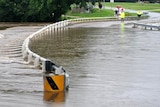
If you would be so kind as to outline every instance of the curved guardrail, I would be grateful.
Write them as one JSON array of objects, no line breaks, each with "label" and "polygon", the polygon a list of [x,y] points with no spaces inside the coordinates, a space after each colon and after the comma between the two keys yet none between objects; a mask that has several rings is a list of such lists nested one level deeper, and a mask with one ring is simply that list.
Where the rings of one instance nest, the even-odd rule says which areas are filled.
[{"label": "curved guardrail", "polygon": [[35,37],[33,38],[37,38],[47,32],[54,29],[55,30],[59,28],[64,27],[67,25],[68,25],[68,21],[61,21],[63,22],[59,22],[46,26],[45,27],[30,35],[25,39],[22,46],[22,50],[23,58],[27,60],[29,64],[30,63],[33,63],[35,68],[37,67],[41,67],[43,72],[44,70],[45,72],[45,62],[47,59],[42,57],[37,54],[33,52],[29,49],[29,43],[30,43],[32,38]]},{"label": "curved guardrail", "polygon": [[[33,63],[35,67],[39,67],[42,68],[42,71],[45,71],[45,62],[47,59],[42,57],[37,54],[33,52],[29,49],[29,45],[31,41],[32,38],[34,38],[32,37],[37,38],[46,33],[52,31],[58,30],[58,29],[66,26],[72,24],[84,22],[99,21],[114,21],[119,20],[114,17],[96,17],[94,18],[83,18],[68,20],[63,21],[48,25],[34,33],[28,36],[24,41],[22,46],[22,50],[23,58],[27,60],[29,64],[30,63]],[[135,20],[138,18],[136,17],[126,17],[125,20]]]},{"label": "curved guardrail", "polygon": [[160,26],[156,25],[153,25],[149,24],[151,25],[146,24],[134,23],[132,24],[134,24],[134,28],[139,27],[146,29],[155,30],[160,30]]}]

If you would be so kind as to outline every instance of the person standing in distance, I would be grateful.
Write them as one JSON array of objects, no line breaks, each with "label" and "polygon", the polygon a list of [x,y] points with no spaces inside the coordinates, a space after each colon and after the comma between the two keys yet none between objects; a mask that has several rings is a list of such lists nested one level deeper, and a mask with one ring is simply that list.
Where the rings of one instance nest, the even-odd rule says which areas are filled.
[{"label": "person standing in distance", "polygon": [[125,17],[125,13],[123,8],[122,8],[120,16],[121,22],[124,22]]}]

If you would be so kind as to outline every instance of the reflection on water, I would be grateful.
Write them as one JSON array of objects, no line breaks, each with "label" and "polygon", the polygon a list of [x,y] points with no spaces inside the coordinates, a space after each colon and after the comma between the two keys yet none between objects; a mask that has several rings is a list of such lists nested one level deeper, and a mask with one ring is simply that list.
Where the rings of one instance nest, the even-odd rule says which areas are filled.
[{"label": "reflection on water", "polygon": [[122,21],[120,28],[121,26],[121,31],[125,32],[124,31],[124,23]]},{"label": "reflection on water", "polygon": [[[124,46],[128,43],[132,44],[134,41],[136,31],[132,29],[128,28],[126,28],[126,32],[125,33],[124,27],[124,23],[121,23],[120,26],[118,25],[106,28],[67,28],[62,32],[63,31],[56,32],[56,33],[44,36],[43,38],[35,41],[30,46],[32,50],[40,55],[53,60],[54,61],[59,64],[63,64],[62,59],[63,59],[65,65],[65,60],[72,61],[73,59],[85,57],[91,57],[88,55],[96,55],[94,56],[101,54],[104,56],[111,53],[110,50],[121,51],[128,53],[130,52],[127,48],[122,50],[121,47],[122,46],[126,47]],[[128,35],[128,37],[126,38],[122,38],[120,37],[124,37],[124,35]],[[103,53],[104,51],[104,55]]]},{"label": "reflection on water", "polygon": [[[33,43],[31,45],[31,49],[35,49],[33,51],[37,53],[46,58],[53,59],[55,62],[60,63],[58,60],[58,58],[66,59],[79,57],[83,54],[85,54],[87,50],[80,50],[81,48],[86,47],[84,43],[87,37],[85,34],[86,30],[84,29],[66,29],[62,32],[63,31],[59,31],[53,34],[47,35],[43,38],[41,40],[37,40]],[[78,34],[80,35],[77,35]]]},{"label": "reflection on water", "polygon": [[[160,49],[160,42],[159,31],[149,31],[138,29],[134,29],[130,26],[126,26],[125,24],[121,23],[113,26],[105,27],[97,28],[99,27],[83,27],[86,26],[73,27],[71,26],[67,28],[62,32],[57,32],[44,37],[36,41],[30,46],[33,51],[44,57],[51,59],[56,63],[63,66],[67,70],[69,71],[70,77],[70,86],[69,91],[67,97],[63,99],[63,95],[53,94],[44,95],[44,99],[48,101],[53,98],[53,102],[57,100],[55,99],[57,95],[58,100],[64,102],[59,106],[72,107],[104,107],[108,106],[117,107],[132,107],[137,106],[142,107],[151,106],[158,107],[160,99],[159,93],[160,87],[159,83],[160,79],[160,65],[159,67],[160,59]],[[49,98],[45,97],[49,95]],[[87,26],[90,24],[86,24]]]},{"label": "reflection on water", "polygon": [[44,101],[53,102],[59,103],[60,102],[65,102],[66,92],[44,92],[44,96],[43,97]]}]

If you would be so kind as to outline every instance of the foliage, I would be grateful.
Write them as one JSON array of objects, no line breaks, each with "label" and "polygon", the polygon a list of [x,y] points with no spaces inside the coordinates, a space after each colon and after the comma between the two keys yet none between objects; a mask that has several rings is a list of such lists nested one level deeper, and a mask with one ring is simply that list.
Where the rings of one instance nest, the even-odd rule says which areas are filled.
[{"label": "foliage", "polygon": [[158,0],[147,0],[151,3],[154,3]]},{"label": "foliage", "polygon": [[[82,7],[85,7],[87,2],[92,2],[92,4],[95,4],[95,2],[101,2],[104,0],[0,0],[0,21],[6,22],[4,21],[11,22],[49,22],[53,21],[53,22],[61,20],[61,16],[67,12],[70,8],[70,5],[74,3]],[[155,10],[159,9],[160,5],[160,4],[139,3],[122,3],[116,2],[114,3],[103,3],[103,6],[116,7],[114,6],[120,5],[125,8],[129,9],[140,10]],[[105,16],[113,16],[113,12],[109,13],[109,10],[107,10],[107,13],[105,10],[101,10],[101,12],[94,10],[94,12],[90,13],[86,13],[80,14],[79,12],[79,15],[83,17],[87,17],[98,16],[98,17]],[[76,15],[78,13],[75,13],[75,17]],[[73,13],[72,15],[74,15]]]},{"label": "foliage", "polygon": [[62,14],[66,14],[64,13],[69,10],[71,2],[68,1],[70,0],[0,0],[0,21],[25,22],[30,21],[39,22],[43,21],[47,22],[54,21],[59,21]]},{"label": "foliage", "polygon": [[21,19],[25,19],[26,17],[25,12],[26,14],[27,9],[28,1],[14,0],[0,0],[0,21],[20,21],[18,20],[24,21]]}]

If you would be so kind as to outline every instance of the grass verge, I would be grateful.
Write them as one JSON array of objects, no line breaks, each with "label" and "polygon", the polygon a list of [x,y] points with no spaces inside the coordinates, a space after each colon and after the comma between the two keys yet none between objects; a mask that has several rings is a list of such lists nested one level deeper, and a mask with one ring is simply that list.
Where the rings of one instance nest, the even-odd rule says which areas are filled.
[{"label": "grass verge", "polygon": [[[118,5],[119,5],[124,8],[127,9],[135,10],[139,10],[144,11],[144,10],[148,11],[159,12],[160,14],[160,4],[148,3],[137,3],[139,2],[135,3],[119,2],[112,3],[108,2],[102,2],[103,7],[104,6],[111,7],[112,9],[116,7]],[[67,19],[79,18],[83,18],[98,17],[113,17],[114,15],[114,11],[109,9],[103,9],[102,7],[102,10],[100,10],[96,8],[95,7],[91,13],[73,13],[69,11],[66,15],[67,17]],[[136,14],[134,13],[127,13],[126,11],[126,16],[136,16]],[[98,6],[98,3],[96,3],[96,6]]]},{"label": "grass verge", "polygon": [[118,5],[119,5],[126,9],[139,10],[151,10],[160,9],[160,4],[156,3],[158,4],[152,3],[137,3],[139,2],[135,3],[130,3],[124,2],[126,3],[122,2],[124,3],[120,2],[111,3],[106,2],[102,4],[104,5],[102,6],[115,7]]},{"label": "grass verge", "polygon": [[[100,10],[96,8],[94,8],[92,12],[88,13],[83,12],[85,13],[73,13],[69,11],[66,15],[67,17],[74,18],[84,18],[99,17],[114,17],[114,11],[109,9],[102,9]],[[134,13],[130,13],[126,12],[126,16],[136,16],[136,14]]]}]

